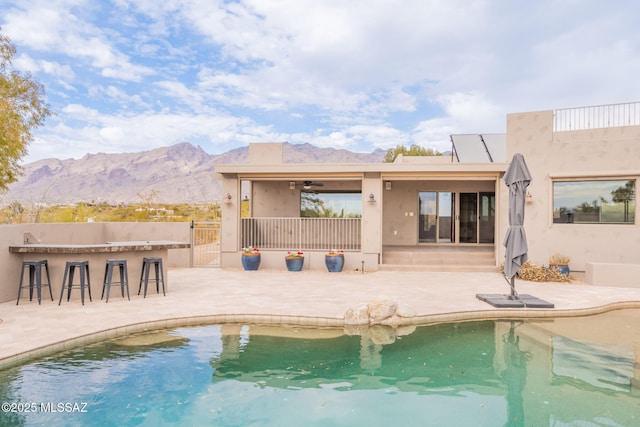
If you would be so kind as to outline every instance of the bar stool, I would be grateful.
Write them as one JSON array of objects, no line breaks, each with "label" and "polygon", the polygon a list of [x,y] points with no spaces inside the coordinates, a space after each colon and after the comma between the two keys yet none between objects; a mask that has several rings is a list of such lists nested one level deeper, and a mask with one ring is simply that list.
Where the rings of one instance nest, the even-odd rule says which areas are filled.
[{"label": "bar stool", "polygon": [[[60,305],[66,288],[68,289],[67,298],[69,302],[72,288],[80,288],[82,305],[84,305],[84,292],[85,286],[87,287],[90,301],[92,301],[91,293],[89,269],[89,261],[70,261],[66,263],[62,284],[59,305]],[[73,277],[76,267],[79,271],[79,279],[81,281],[77,284],[73,284]],[[68,282],[66,281],[68,276]]]},{"label": "bar stool", "polygon": [[[130,300],[129,292],[128,279],[127,264],[125,259],[107,259],[106,264],[101,299],[105,298],[104,297],[106,287],[106,303],[109,300],[110,290],[112,284],[120,285],[123,299],[124,297],[124,291],[126,286],[128,300]],[[120,281],[114,283],[112,280],[113,271],[115,267],[119,267],[119,275]]]},{"label": "bar stool", "polygon": [[[53,301],[48,264],[47,260],[30,260],[22,262],[22,267],[19,286],[17,301],[16,305],[18,305],[20,300],[21,292],[23,288],[29,287],[29,300],[32,301],[33,291],[34,286],[36,287],[39,306],[41,303],[41,287],[49,287],[51,300]],[[23,281],[25,268],[29,268],[29,284],[24,286]],[[47,281],[46,285],[42,283],[42,267],[44,267],[46,273]]]},{"label": "bar stool", "polygon": [[144,257],[143,261],[138,294],[139,295],[141,291],[143,283],[144,281],[144,297],[146,298],[151,265],[153,265],[155,269],[155,275],[156,289],[159,294],[159,283],[162,282],[163,294],[166,297],[162,260],[162,258],[158,257]]}]

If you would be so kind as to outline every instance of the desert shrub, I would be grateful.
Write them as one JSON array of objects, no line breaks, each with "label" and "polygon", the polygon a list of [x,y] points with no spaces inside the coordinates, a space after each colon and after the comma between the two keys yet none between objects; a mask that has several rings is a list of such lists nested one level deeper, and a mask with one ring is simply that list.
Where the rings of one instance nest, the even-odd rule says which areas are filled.
[{"label": "desert shrub", "polygon": [[[561,273],[558,269],[541,266],[527,260],[521,267],[517,276],[522,280],[537,282],[570,282],[570,276]],[[504,273],[504,266],[501,266],[501,272]]]}]

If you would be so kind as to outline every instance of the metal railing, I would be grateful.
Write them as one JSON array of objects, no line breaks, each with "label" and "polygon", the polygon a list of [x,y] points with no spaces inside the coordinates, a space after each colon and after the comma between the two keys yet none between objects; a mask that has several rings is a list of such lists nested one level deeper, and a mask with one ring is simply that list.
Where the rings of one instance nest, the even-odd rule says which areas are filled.
[{"label": "metal railing", "polygon": [[220,228],[221,222],[191,222],[191,267],[220,267],[220,253],[221,249],[220,245],[221,237]]},{"label": "metal railing", "polygon": [[640,125],[640,102],[614,104],[574,108],[560,109],[555,110],[554,115],[554,131],[568,131],[627,126],[635,126]]},{"label": "metal railing", "polygon": [[295,250],[316,250],[339,249],[347,251],[358,251],[361,247],[361,218],[295,218],[291,217],[275,218],[242,218],[241,229],[241,241],[243,247],[253,246],[262,249]]}]

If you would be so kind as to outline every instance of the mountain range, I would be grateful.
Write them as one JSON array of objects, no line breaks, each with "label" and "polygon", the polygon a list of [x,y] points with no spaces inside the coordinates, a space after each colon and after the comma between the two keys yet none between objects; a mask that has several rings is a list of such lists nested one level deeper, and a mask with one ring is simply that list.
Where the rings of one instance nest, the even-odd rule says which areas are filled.
[{"label": "mountain range", "polygon": [[[97,203],[140,203],[153,195],[154,202],[169,203],[210,203],[220,199],[220,183],[214,179],[215,166],[219,164],[247,163],[248,147],[236,148],[220,154],[208,154],[200,147],[184,142],[175,145],[141,152],[109,154],[102,153],[88,154],[79,159],[60,159],[52,158],[37,161],[23,165],[23,174],[18,181],[10,185],[8,192],[0,195],[0,202],[6,204],[16,201],[28,206],[38,204],[62,204],[82,202]],[[288,163],[381,163],[385,154],[384,150],[379,149],[371,153],[358,153],[340,149],[318,147],[310,144],[296,144],[284,143],[283,162]]]}]

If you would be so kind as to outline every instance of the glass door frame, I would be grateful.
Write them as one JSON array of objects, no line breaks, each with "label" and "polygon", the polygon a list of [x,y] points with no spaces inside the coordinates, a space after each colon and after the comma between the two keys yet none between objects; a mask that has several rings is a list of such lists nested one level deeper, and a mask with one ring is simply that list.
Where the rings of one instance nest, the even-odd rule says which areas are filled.
[{"label": "glass door frame", "polygon": [[[427,190],[418,192],[418,227],[417,244],[495,244],[496,212],[495,213],[496,193],[489,191],[446,191]],[[461,199],[466,196],[461,195],[475,196],[475,205],[469,213],[474,215],[474,219],[469,219],[468,223],[473,225],[472,236],[476,239],[472,241],[459,241],[462,235],[461,222],[461,210],[462,206]],[[450,207],[451,217],[439,213],[448,211],[447,206],[443,212],[443,199],[446,205],[446,198],[440,198],[443,194],[448,194],[450,199]],[[483,208],[483,203],[487,202],[483,197],[489,199],[489,205]],[[489,209],[490,215],[483,216],[483,211]],[[491,230],[485,230],[480,227],[491,225]],[[485,224],[487,217],[493,224]],[[446,218],[450,218],[450,223],[446,225]],[[424,207],[422,203],[429,203],[429,206]],[[445,229],[449,227],[449,232]]]},{"label": "glass door frame", "polygon": [[418,191],[418,243],[454,243],[456,239],[456,231],[457,227],[456,222],[456,193],[451,191]]}]

